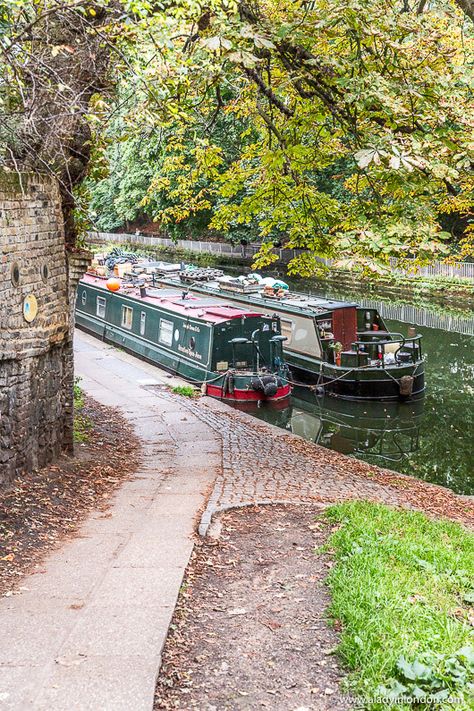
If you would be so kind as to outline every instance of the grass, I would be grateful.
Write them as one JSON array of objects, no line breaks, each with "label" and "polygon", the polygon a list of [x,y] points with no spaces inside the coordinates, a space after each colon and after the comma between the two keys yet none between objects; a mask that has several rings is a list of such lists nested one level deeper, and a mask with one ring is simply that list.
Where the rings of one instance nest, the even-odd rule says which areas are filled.
[{"label": "grass", "polygon": [[[350,692],[364,698],[363,708],[375,710],[437,709],[463,711],[473,708],[474,672],[474,535],[453,522],[431,520],[421,513],[398,510],[366,502],[351,502],[331,507],[325,514],[334,527],[326,548],[333,553],[335,564],[327,577],[332,599],[329,615],[342,626],[338,652],[344,663],[352,670],[347,682]],[[377,696],[386,698],[377,702]]]},{"label": "grass", "polygon": [[172,388],[172,392],[175,394],[193,398],[197,396],[197,393],[194,387],[189,385],[190,386],[186,385],[187,386],[176,386]]},{"label": "grass", "polygon": [[83,443],[88,441],[89,435],[89,431],[91,427],[91,422],[89,418],[82,413],[85,401],[84,398],[84,394],[80,386],[80,378],[75,378],[74,381],[73,391],[74,411],[73,438],[75,443]]}]

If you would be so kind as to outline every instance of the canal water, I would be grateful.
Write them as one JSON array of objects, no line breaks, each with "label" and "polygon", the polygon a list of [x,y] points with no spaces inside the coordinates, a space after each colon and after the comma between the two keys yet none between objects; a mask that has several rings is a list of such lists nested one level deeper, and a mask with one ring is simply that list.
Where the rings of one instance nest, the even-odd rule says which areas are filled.
[{"label": "canal water", "polygon": [[448,487],[458,493],[474,495],[474,313],[435,306],[411,306],[400,301],[377,301],[368,295],[343,292],[314,286],[298,281],[294,289],[357,301],[368,306],[372,304],[381,312],[390,330],[405,334],[410,323],[416,323],[418,332],[423,335],[427,389],[425,397],[415,402],[399,403],[355,403],[328,397],[320,398],[307,389],[295,389],[289,406],[279,409],[271,405],[263,405],[251,412],[256,416],[323,446],[371,463]]}]

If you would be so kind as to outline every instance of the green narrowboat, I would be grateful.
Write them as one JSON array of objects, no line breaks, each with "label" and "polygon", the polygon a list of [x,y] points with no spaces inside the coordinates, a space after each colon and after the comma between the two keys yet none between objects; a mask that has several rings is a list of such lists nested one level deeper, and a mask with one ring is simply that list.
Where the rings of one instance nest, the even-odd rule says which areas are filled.
[{"label": "green narrowboat", "polygon": [[[424,391],[424,362],[421,345],[421,336],[414,333],[405,336],[399,333],[389,332],[381,316],[376,310],[359,307],[356,303],[332,300],[284,290],[277,286],[274,290],[247,284],[248,278],[234,278],[226,276],[213,281],[192,281],[192,270],[185,270],[184,280],[190,292],[225,300],[235,306],[252,308],[280,319],[282,333],[285,337],[284,356],[295,384],[311,384],[323,395],[359,400],[403,400],[422,395]],[[172,279],[160,279],[156,281],[166,287],[173,283]]]},{"label": "green narrowboat", "polygon": [[[101,278],[85,275],[78,285],[76,304],[76,325],[107,342],[111,343],[204,387],[208,395],[234,401],[280,400],[289,396],[291,391],[287,378],[287,369],[282,356],[282,340],[279,319],[225,303],[214,298],[194,296],[175,289],[164,289],[154,292],[126,285],[116,279],[112,284]],[[109,287],[120,287],[118,291],[111,291]]]}]

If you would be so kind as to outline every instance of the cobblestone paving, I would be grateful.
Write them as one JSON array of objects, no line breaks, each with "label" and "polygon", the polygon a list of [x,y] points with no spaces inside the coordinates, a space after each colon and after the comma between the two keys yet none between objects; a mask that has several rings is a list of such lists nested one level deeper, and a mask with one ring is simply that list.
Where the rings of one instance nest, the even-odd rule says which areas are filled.
[{"label": "cobblestone paving", "polygon": [[254,419],[247,420],[250,416],[227,408],[214,411],[212,403],[198,402],[188,402],[189,409],[222,437],[222,471],[216,481],[206,509],[201,519],[200,534],[205,533],[214,513],[234,507],[254,504],[316,502],[333,502],[358,497],[394,504],[400,503],[396,491],[356,475],[349,476],[347,472],[328,463],[321,455],[321,449],[290,435],[261,424]]},{"label": "cobblestone paving", "polygon": [[[258,504],[283,503],[329,503],[355,498],[422,509],[435,514],[450,515],[450,507],[454,506],[458,514],[451,516],[465,522],[474,521],[474,505],[464,497],[459,497],[445,489],[377,468],[321,447],[255,419],[208,397],[198,400],[186,400],[186,408],[222,437],[222,471],[218,476],[200,522],[199,534],[206,534],[214,514],[230,508]],[[439,503],[432,511],[426,501]]]}]

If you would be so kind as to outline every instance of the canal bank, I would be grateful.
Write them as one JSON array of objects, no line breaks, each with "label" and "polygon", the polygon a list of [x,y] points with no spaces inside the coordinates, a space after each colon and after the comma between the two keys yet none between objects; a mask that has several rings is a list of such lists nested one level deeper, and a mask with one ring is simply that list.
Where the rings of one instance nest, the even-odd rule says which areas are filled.
[{"label": "canal bank", "polygon": [[332,503],[361,499],[424,512],[434,517],[445,517],[474,527],[474,501],[438,487],[360,462],[316,445],[209,398],[192,399],[173,394],[167,384],[173,383],[166,373],[80,332],[76,337],[76,374],[81,377],[84,390],[103,405],[116,406],[133,427],[142,447],[142,460],[134,478],[120,486],[107,511],[92,514],[74,537],[52,553],[32,575],[22,580],[16,594],[1,599],[0,621],[5,632],[2,648],[1,694],[4,709],[30,708],[39,711],[69,708],[82,711],[104,708],[150,711],[163,647],[188,562],[192,553],[197,529],[204,535],[221,511],[265,504],[307,504],[317,512]]},{"label": "canal bank", "polygon": [[[474,494],[474,473],[472,465],[471,443],[474,432],[474,411],[472,407],[474,380],[474,315],[472,310],[456,308],[451,304],[441,304],[431,299],[397,300],[387,294],[377,299],[372,292],[365,292],[361,289],[332,288],[313,280],[292,278],[282,275],[289,284],[291,290],[342,301],[355,301],[363,307],[379,311],[391,331],[406,335],[411,325],[423,336],[422,349],[425,356],[426,396],[422,399],[405,403],[347,403],[329,396],[317,397],[312,390],[295,389],[290,404],[276,411],[265,406],[253,408],[253,415],[304,437],[313,442],[359,459],[453,489],[457,493],[470,495]],[[238,274],[241,270],[233,268],[233,273]]]}]

